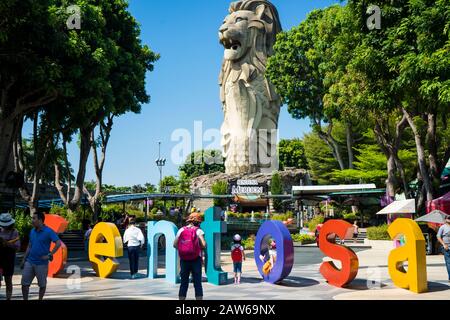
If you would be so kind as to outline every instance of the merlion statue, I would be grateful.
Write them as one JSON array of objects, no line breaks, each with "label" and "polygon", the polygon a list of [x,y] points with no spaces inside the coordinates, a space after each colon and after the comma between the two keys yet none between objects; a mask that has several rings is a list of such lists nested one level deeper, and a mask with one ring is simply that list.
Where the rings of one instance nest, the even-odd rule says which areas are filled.
[{"label": "merlion statue", "polygon": [[273,47],[278,33],[282,30],[277,11],[273,4],[265,0],[245,0],[232,3],[228,14],[219,30],[220,43],[224,46],[224,58],[221,73],[219,78],[220,92],[224,115],[224,121],[221,128],[223,153],[225,160],[226,174],[246,174],[258,172],[271,172],[278,169],[278,158],[276,152],[278,121],[281,104],[281,99],[276,93],[274,87],[265,76],[267,58],[273,54]]}]

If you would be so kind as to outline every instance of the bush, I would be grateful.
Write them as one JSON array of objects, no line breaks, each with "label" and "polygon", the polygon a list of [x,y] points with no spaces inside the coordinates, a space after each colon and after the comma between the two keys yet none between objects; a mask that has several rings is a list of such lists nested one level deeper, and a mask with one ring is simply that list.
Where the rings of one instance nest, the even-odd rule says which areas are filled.
[{"label": "bush", "polygon": [[237,214],[233,212],[229,211],[227,213],[228,218],[231,218],[232,219],[237,217]]},{"label": "bush", "polygon": [[62,217],[68,221],[68,224],[67,231],[72,230],[82,230],[82,226],[83,214],[82,210],[79,209],[73,212],[62,206],[53,205],[50,210],[49,213],[58,215]]},{"label": "bush", "polygon": [[16,213],[14,218],[15,220],[15,227],[17,230],[20,236],[21,240],[27,239],[32,228],[31,220],[31,216],[27,214],[24,210],[16,210]]},{"label": "bush", "polygon": [[284,214],[274,214],[273,216],[272,214],[271,220],[284,221],[288,220],[287,219],[286,217],[288,216]]},{"label": "bush", "polygon": [[385,224],[384,225],[372,227],[367,228],[367,238],[370,240],[391,240],[387,230],[388,230],[388,226],[389,225]]},{"label": "bush", "polygon": [[[212,185],[211,190],[213,195],[226,195],[227,193],[228,185],[226,181],[218,181]],[[226,206],[226,202],[225,199],[219,198],[213,200],[214,204],[214,206],[217,206],[223,208]]]},{"label": "bush", "polygon": [[352,223],[356,220],[358,220],[358,218],[357,214],[353,213],[349,213],[347,214],[343,214],[344,221],[345,220],[347,220],[352,222]]},{"label": "bush", "polygon": [[314,232],[318,224],[320,224],[324,222],[324,217],[320,215],[319,215],[310,220],[307,224],[308,229],[312,232]]},{"label": "bush", "polygon": [[[283,188],[280,173],[276,172],[272,175],[271,184],[271,194],[274,195],[281,195],[283,192]],[[283,209],[282,208],[282,200],[277,198],[273,198],[272,201],[274,209],[278,211]]]},{"label": "bush", "polygon": [[316,239],[314,238],[316,237],[304,234],[293,234],[291,235],[294,242],[300,242],[303,244],[314,243]]},{"label": "bush", "polygon": [[254,218],[257,219],[262,219],[263,218],[263,214],[261,213],[254,213]]},{"label": "bush", "polygon": [[243,240],[242,239],[242,244],[245,250],[246,249],[254,249],[256,236],[252,234],[247,238]]}]

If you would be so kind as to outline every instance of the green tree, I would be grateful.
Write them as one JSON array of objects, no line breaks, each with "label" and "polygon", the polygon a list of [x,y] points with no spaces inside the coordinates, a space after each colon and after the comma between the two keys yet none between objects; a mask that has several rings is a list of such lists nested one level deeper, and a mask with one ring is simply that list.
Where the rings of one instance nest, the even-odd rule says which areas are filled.
[{"label": "green tree", "polygon": [[184,164],[179,167],[179,171],[185,173],[189,178],[193,178],[199,176],[217,172],[225,172],[224,159],[220,150],[200,150],[191,153],[187,158]]},{"label": "green tree", "polygon": [[[277,171],[272,175],[270,187],[272,196],[273,195],[282,195],[283,193],[283,187],[280,175]],[[272,200],[273,206],[273,207],[277,212],[281,211],[283,207],[282,204],[282,200],[280,199],[275,198]]]},{"label": "green tree", "polygon": [[281,139],[278,145],[278,151],[281,169],[288,167],[292,167],[302,169],[307,169],[307,162],[303,143],[300,139],[296,138],[291,140],[285,139]]},{"label": "green tree", "polygon": [[[113,124],[113,119],[128,112],[140,113],[141,104],[149,102],[149,97],[145,88],[145,72],[153,70],[153,63],[160,57],[141,43],[139,26],[128,10],[128,2],[121,0],[115,0],[111,2],[100,2],[96,4],[87,4],[81,0],[74,3],[80,6],[84,25],[82,33],[70,32],[70,36],[83,48],[82,57],[86,64],[78,72],[82,72],[83,77],[73,79],[75,96],[57,102],[68,107],[62,110],[67,115],[60,128],[63,146],[72,139],[73,133],[78,133],[80,140],[79,146],[80,156],[79,170],[74,185],[75,190],[72,195],[68,192],[64,195],[63,188],[58,179],[54,179],[62,200],[73,210],[78,206],[82,193],[86,194],[94,214],[94,219],[98,216],[101,206],[100,200],[103,196],[102,185],[102,176],[106,155],[106,151]],[[84,178],[86,170],[86,163],[91,150],[93,155],[94,169],[96,177],[96,187],[93,195],[84,185]],[[55,166],[56,174],[60,170],[59,166]],[[99,135],[94,134],[97,126]],[[70,191],[70,184],[65,188]],[[78,65],[70,65],[71,69]]]},{"label": "green tree", "polygon": [[[217,181],[217,182],[213,184],[211,189],[213,195],[227,195],[228,193],[228,185],[226,181]],[[226,206],[226,200],[217,198],[218,199],[214,199],[214,206],[217,206],[223,208]]]},{"label": "green tree", "polygon": [[[331,84],[327,80],[328,74],[344,68],[346,63],[345,55],[340,55],[339,59],[335,59],[336,51],[334,44],[337,38],[348,36],[347,19],[348,15],[345,8],[339,5],[335,5],[325,9],[312,11],[300,25],[278,35],[274,50],[274,55],[270,57],[268,61],[267,74],[288,107],[289,112],[295,119],[310,118],[313,129],[323,141],[327,144],[338,163],[341,170],[353,167],[353,145],[355,138],[354,125],[351,121],[351,117],[344,117],[342,110],[338,107],[328,108],[324,107],[324,98]],[[342,146],[333,135],[333,131],[336,121],[340,121],[345,127],[346,133],[346,155]]]},{"label": "green tree", "polygon": [[[449,76],[450,72],[449,53],[449,18],[448,1],[431,1],[425,0],[394,2],[385,0],[379,3],[382,13],[383,28],[370,32],[365,32],[361,41],[355,49],[350,66],[357,72],[362,74],[366,88],[364,96],[365,104],[373,110],[377,110],[376,119],[381,115],[389,115],[396,111],[399,121],[394,127],[404,127],[405,123],[411,128],[416,147],[420,179],[423,184],[419,199],[419,211],[423,206],[424,200],[431,200],[435,195],[441,170],[450,157],[450,149],[445,129],[449,111],[450,96]],[[398,135],[394,134],[395,140],[384,139],[390,126],[377,123],[375,128],[379,133],[380,145],[395,149],[399,143]],[[354,18],[360,26],[364,26],[365,1],[353,0],[348,3]],[[390,166],[397,165],[394,153]],[[444,130],[437,130],[441,126]]]},{"label": "green tree", "polygon": [[305,149],[305,153],[310,171],[312,179],[317,181],[320,184],[329,184],[337,182],[334,173],[333,175],[334,170],[340,170],[339,166],[331,151],[323,140],[318,137],[317,133],[313,132],[305,135],[304,134],[303,141]]},{"label": "green tree", "polygon": [[1,94],[0,107],[0,181],[4,181],[6,174],[15,167],[14,162],[13,144],[18,140],[25,115],[36,111],[46,106],[53,101],[60,95],[66,93],[69,86],[65,78],[65,60],[68,54],[67,49],[69,44],[61,31],[61,26],[51,18],[51,14],[48,9],[52,4],[53,0],[5,0],[0,2],[0,44],[0,90]]}]

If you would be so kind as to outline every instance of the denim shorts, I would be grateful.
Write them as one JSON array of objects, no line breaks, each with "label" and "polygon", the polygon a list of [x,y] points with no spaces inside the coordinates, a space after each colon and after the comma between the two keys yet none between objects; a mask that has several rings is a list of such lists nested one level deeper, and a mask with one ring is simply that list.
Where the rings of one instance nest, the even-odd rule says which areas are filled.
[{"label": "denim shorts", "polygon": [[242,262],[234,262],[233,265],[233,272],[236,273],[242,273]]}]

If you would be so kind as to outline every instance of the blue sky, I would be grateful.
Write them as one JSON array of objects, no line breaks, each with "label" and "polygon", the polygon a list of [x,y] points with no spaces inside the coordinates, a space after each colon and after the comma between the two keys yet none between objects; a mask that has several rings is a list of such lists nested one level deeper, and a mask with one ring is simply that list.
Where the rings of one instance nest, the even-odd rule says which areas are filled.
[{"label": "blue sky", "polygon": [[[154,160],[158,157],[158,141],[162,142],[161,152],[168,160],[163,172],[166,175],[178,175],[178,165],[171,161],[171,151],[178,141],[171,141],[172,131],[181,128],[187,129],[193,136],[194,128],[194,121],[202,121],[203,130],[214,128],[219,129],[223,119],[219,94],[218,77],[222,61],[223,49],[218,40],[218,28],[228,12],[230,0],[177,0],[173,1],[161,0],[130,0],[130,10],[141,25],[141,40],[161,55],[161,59],[156,63],[154,72],[147,74],[147,90],[151,97],[151,103],[143,105],[141,114],[128,114],[116,119],[108,149],[103,178],[104,183],[126,186],[148,182],[157,184],[159,180],[159,172]],[[299,24],[311,10],[328,6],[339,1],[323,0],[272,0],[278,9],[283,29],[287,30]],[[280,138],[302,137],[304,133],[310,131],[308,120],[296,120],[291,117],[284,106],[279,119]],[[69,148],[69,157],[74,169],[78,170],[78,147],[73,143]],[[86,181],[95,179],[91,157],[87,165]],[[29,123],[26,127],[25,136],[31,131]],[[205,141],[203,147],[211,143]],[[215,144],[219,148],[219,140]]]}]

